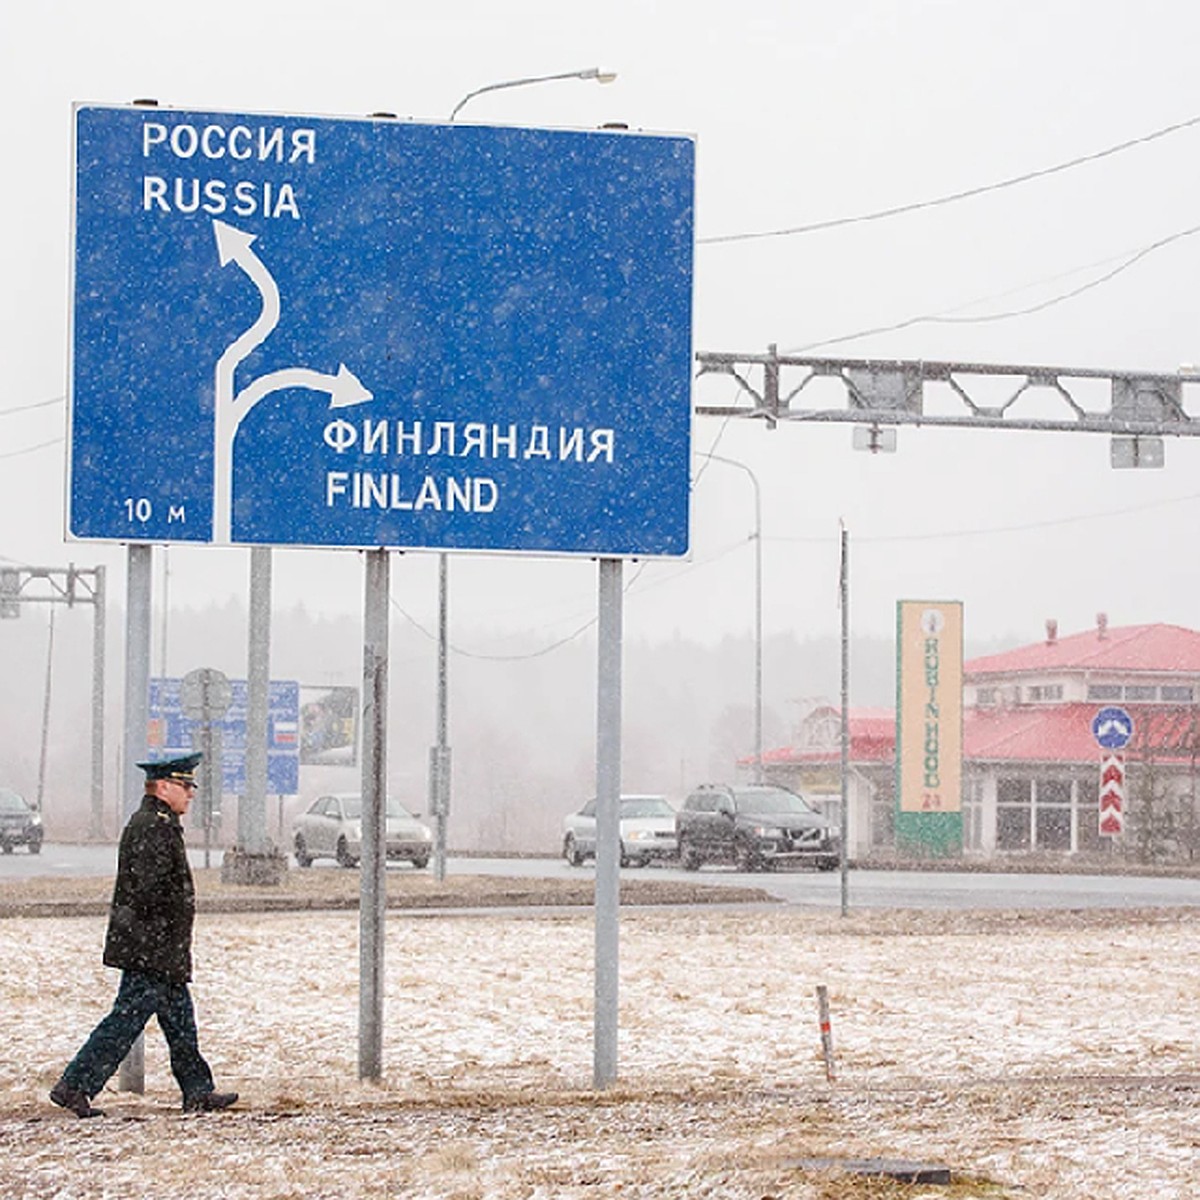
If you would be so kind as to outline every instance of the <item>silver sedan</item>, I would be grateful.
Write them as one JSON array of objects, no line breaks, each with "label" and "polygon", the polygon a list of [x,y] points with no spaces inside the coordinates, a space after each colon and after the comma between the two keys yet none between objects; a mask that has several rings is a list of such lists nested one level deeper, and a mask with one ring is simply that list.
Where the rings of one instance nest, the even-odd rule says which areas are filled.
[{"label": "silver sedan", "polygon": [[[619,797],[620,866],[644,866],[652,861],[676,858],[675,811],[663,796],[655,795],[627,795]],[[595,799],[587,802],[578,812],[568,815],[564,821],[563,855],[571,866],[580,866],[586,858],[595,858],[596,846]]]},{"label": "silver sedan", "polygon": [[[353,867],[360,861],[362,853],[362,800],[358,793],[341,793],[321,796],[295,822],[293,828],[293,850],[299,867],[309,867],[316,858],[332,857],[343,867]],[[432,834],[429,828],[397,801],[388,798],[386,805],[386,855],[387,859],[408,860],[419,870],[427,865],[432,851]]]}]

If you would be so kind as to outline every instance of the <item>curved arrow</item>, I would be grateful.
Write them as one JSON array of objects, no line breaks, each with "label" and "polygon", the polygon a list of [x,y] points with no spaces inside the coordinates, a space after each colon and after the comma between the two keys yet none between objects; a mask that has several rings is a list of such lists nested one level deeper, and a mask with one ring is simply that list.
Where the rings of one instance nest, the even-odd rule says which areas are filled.
[{"label": "curved arrow", "polygon": [[345,365],[341,364],[336,375],[319,372],[310,368],[294,367],[271,372],[256,379],[239,393],[233,403],[238,425],[257,401],[273,392],[294,387],[326,392],[330,395],[330,409],[339,409],[353,406],[373,399],[373,395]]},{"label": "curved arrow", "polygon": [[215,422],[213,542],[226,543],[231,539],[232,505],[232,456],[233,442],[241,416],[234,407],[234,377],[237,366],[265,340],[278,323],[281,310],[279,290],[273,277],[251,246],[257,237],[218,220],[213,220],[213,227],[221,267],[234,262],[254,284],[261,296],[262,307],[256,320],[227,347],[217,362],[215,376],[214,417]]}]

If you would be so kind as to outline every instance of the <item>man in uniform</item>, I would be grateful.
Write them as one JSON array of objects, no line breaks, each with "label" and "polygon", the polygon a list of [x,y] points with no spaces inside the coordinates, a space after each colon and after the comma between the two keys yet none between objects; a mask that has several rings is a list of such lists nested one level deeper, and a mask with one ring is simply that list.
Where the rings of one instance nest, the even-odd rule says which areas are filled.
[{"label": "man in uniform", "polygon": [[194,754],[169,760],[136,764],[145,772],[145,792],[140,808],[132,815],[123,831],[103,957],[104,963],[123,971],[113,1008],[91,1034],[49,1094],[52,1102],[86,1118],[103,1114],[90,1103],[129,1052],[151,1015],[155,1015],[169,1046],[171,1069],[182,1091],[184,1112],[220,1111],[238,1100],[237,1092],[215,1092],[211,1070],[199,1050],[194,1011],[188,985],[191,975],[191,942],[195,906],[193,881],[186,854],[181,818],[187,813],[196,785],[195,772],[202,755]]}]

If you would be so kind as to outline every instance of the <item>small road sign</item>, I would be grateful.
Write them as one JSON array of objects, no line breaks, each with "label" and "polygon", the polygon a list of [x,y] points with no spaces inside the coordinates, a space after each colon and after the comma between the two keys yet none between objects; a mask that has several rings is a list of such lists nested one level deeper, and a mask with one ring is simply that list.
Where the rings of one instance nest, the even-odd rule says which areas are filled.
[{"label": "small road sign", "polygon": [[199,668],[190,672],[180,681],[179,694],[180,704],[184,715],[194,721],[217,721],[225,716],[232,698],[232,687],[227,677],[221,671],[211,668]]},{"label": "small road sign", "polygon": [[1099,831],[1102,836],[1119,836],[1124,830],[1125,769],[1123,759],[1119,754],[1104,754],[1101,764],[1101,777],[1099,799]]},{"label": "small road sign", "polygon": [[1132,738],[1134,727],[1133,719],[1125,709],[1117,706],[1112,706],[1099,709],[1093,719],[1091,727],[1093,735],[1102,749],[1117,750],[1124,748]]},{"label": "small road sign", "polygon": [[618,130],[574,131],[79,105],[74,112],[75,179],[68,535],[122,541],[487,550],[617,557],[686,555],[689,545],[694,141]]}]

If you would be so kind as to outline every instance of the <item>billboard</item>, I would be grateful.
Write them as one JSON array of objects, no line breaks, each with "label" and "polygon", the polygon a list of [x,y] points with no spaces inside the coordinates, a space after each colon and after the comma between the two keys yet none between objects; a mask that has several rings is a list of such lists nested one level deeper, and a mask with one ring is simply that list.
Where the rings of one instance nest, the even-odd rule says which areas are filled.
[{"label": "billboard", "polygon": [[299,690],[300,704],[299,765],[324,765],[357,766],[359,690],[353,687],[339,686],[324,687],[301,685]]},{"label": "billboard", "polygon": [[963,611],[961,601],[902,601],[897,603],[897,784],[897,844],[910,843],[936,853],[961,848]]}]

